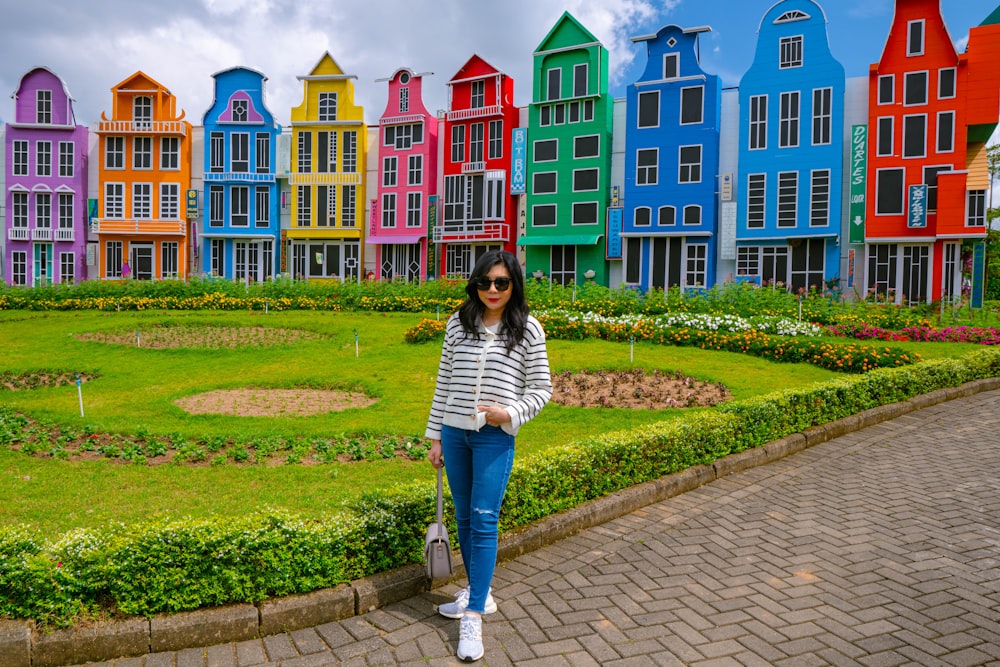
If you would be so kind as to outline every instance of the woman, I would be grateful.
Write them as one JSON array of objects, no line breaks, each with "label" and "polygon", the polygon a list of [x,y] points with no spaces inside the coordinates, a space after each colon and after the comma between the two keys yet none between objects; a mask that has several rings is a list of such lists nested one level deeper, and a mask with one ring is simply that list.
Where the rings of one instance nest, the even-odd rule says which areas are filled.
[{"label": "woman", "polygon": [[507,251],[489,251],[477,261],[466,287],[467,299],[448,321],[426,435],[432,443],[428,458],[435,468],[445,467],[456,510],[459,544],[470,585],[458,593],[454,602],[438,606],[439,613],[447,617],[461,619],[457,657],[470,662],[483,657],[482,614],[497,611],[490,589],[496,563],[499,515],[514,457],[514,438],[520,426],[538,414],[551,397],[552,388],[543,328],[530,314],[524,295],[524,280],[517,259]]}]

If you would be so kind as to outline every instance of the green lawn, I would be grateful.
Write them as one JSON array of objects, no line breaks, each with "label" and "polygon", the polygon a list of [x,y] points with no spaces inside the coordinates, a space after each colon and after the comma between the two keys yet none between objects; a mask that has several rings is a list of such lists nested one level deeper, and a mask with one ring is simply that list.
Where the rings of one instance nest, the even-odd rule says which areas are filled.
[{"label": "green lawn", "polygon": [[[60,369],[98,373],[100,377],[83,385],[85,417],[80,418],[76,386],[0,393],[0,401],[34,417],[102,431],[133,433],[137,430],[195,438],[218,436],[248,440],[259,437],[321,437],[362,432],[422,435],[431,398],[440,344],[407,345],[402,333],[427,315],[415,314],[296,312],[249,313],[173,312],[78,312],[58,313],[0,312],[0,371]],[[262,506],[281,507],[307,516],[327,514],[365,489],[432,477],[432,470],[425,462],[377,461],[343,464],[256,466],[145,466],[98,462],[69,462],[29,457],[0,446],[0,521],[26,523],[50,535],[116,520],[128,523],[150,516],[240,515]],[[552,371],[638,367],[682,372],[702,380],[724,383],[737,399],[832,379],[836,373],[805,364],[780,364],[738,354],[636,343],[632,365],[627,344],[592,340],[577,342],[549,341]],[[190,415],[173,404],[177,398],[206,391],[246,386],[283,387],[305,386],[360,389],[379,399],[373,406],[316,416],[272,418]],[[138,330],[162,324],[284,327],[322,333],[323,339],[284,346],[227,350],[191,349],[156,349],[79,341],[74,334],[104,330]],[[671,418],[680,410],[646,411],[571,408],[551,405],[520,431],[518,451],[531,452],[593,434]],[[960,355],[976,345],[902,344],[927,358]],[[355,330],[361,353],[355,354]]]}]

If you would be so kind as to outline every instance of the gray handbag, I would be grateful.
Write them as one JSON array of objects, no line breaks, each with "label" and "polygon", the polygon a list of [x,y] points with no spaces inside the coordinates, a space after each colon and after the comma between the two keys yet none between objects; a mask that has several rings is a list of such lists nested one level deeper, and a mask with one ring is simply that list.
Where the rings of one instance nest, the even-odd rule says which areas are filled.
[{"label": "gray handbag", "polygon": [[426,533],[424,558],[428,579],[432,580],[451,577],[453,573],[452,554],[449,543],[448,531],[443,522],[443,497],[442,482],[443,472],[442,468],[438,468],[436,521],[429,526]]}]

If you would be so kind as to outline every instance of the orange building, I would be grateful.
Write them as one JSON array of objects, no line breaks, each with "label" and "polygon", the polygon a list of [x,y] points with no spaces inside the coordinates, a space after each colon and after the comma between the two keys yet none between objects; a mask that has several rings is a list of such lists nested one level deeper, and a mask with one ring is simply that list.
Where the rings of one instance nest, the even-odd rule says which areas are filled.
[{"label": "orange building", "polygon": [[113,101],[110,120],[104,112],[97,128],[99,159],[99,216],[92,227],[99,241],[98,254],[100,279],[145,279],[185,278],[188,273],[191,241],[186,200],[191,181],[192,127],[176,109],[176,98],[164,87],[140,71],[111,88]]},{"label": "orange building", "polygon": [[971,30],[967,52],[958,55],[940,13],[940,0],[896,0],[894,18],[880,62],[871,66],[869,77],[869,159],[865,241],[868,290],[898,303],[919,303],[951,298],[961,291],[963,245],[985,238],[988,181],[985,144],[996,125],[1000,110],[1000,27],[989,20]]}]

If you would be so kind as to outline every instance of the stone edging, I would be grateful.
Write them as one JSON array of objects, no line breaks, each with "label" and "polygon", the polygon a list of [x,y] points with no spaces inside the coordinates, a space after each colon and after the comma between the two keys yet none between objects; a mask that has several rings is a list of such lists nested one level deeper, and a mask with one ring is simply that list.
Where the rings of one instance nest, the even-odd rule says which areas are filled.
[{"label": "stone edging", "polygon": [[[429,589],[422,565],[409,565],[331,588],[308,593],[266,600],[257,604],[237,604],[174,614],[101,623],[43,633],[36,630],[34,621],[0,620],[0,667],[54,667],[248,640],[327,623],[362,614],[425,592]],[[1000,378],[987,378],[952,388],[940,389],[902,402],[878,407],[719,459],[710,465],[700,465],[602,497],[501,536],[497,557],[501,561],[509,560],[641,508],[678,495],[728,475],[771,462],[829,440],[942,402],[1000,388]],[[464,567],[457,553],[454,579],[464,576]],[[435,580],[432,585],[443,585],[450,580]]]}]

